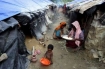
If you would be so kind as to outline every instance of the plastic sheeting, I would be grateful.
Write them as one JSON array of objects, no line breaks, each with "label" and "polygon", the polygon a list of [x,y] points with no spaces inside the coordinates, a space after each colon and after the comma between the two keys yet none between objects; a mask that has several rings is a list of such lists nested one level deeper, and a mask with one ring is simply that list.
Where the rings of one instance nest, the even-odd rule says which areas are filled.
[{"label": "plastic sheeting", "polygon": [[[54,15],[54,12],[49,9],[46,11],[46,13],[45,17],[47,22],[46,25],[51,24],[53,22],[51,21]],[[55,9],[55,8],[54,7],[54,9]]]},{"label": "plastic sheeting", "polygon": [[44,38],[43,35],[44,31],[45,33],[47,29],[46,24],[45,13],[40,12],[39,14],[38,12],[38,16],[37,19],[35,19],[31,24],[30,22],[30,26],[32,33],[32,35],[36,37],[36,39],[39,39],[37,40]]},{"label": "plastic sheeting", "polygon": [[27,62],[28,64],[28,59],[26,57],[27,52],[26,47],[24,41],[24,36],[22,35],[24,35],[18,28],[17,21],[13,18],[11,18],[4,21],[1,21],[0,23],[1,29],[2,29],[4,30],[0,31],[0,49],[1,53],[6,53],[8,57],[7,59],[1,62],[0,63],[0,69],[26,69],[28,66]]},{"label": "plastic sheeting", "polygon": [[65,4],[67,5],[65,6],[70,6],[74,4],[81,3],[79,2],[89,1],[87,0],[74,0]]},{"label": "plastic sheeting", "polygon": [[[82,14],[84,13],[84,11],[88,10],[90,8],[96,5],[102,4],[104,1],[103,0],[87,0],[82,2],[77,2],[77,3],[76,2],[74,3],[75,6],[73,6],[74,8],[73,7],[71,11],[74,11],[74,10],[79,9],[79,12]],[[76,4],[75,4],[76,3]]]},{"label": "plastic sheeting", "polygon": [[7,22],[7,23],[3,21],[0,21],[0,33],[11,27],[13,28],[14,26],[18,24],[18,21],[13,18],[10,18]]},{"label": "plastic sheeting", "polygon": [[45,7],[50,4],[52,4],[52,2],[48,0],[0,0],[0,20],[3,20],[7,18],[15,15],[22,12],[26,12],[35,11],[39,9],[41,9]]},{"label": "plastic sheeting", "polygon": [[42,33],[46,32],[47,30],[46,23],[48,22],[46,20],[44,11],[42,12],[30,12],[18,14],[19,15],[14,16],[16,20],[17,19],[18,20],[20,25],[21,25],[21,28],[25,34],[30,35],[32,37],[33,36],[37,38],[38,39],[42,39],[43,37]]}]

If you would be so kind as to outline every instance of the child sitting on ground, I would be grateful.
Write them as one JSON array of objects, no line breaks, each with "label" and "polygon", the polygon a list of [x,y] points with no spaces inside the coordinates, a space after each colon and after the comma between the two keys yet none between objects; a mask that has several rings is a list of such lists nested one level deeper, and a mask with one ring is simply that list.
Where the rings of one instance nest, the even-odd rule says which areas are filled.
[{"label": "child sitting on ground", "polygon": [[50,60],[51,64],[53,64],[52,57],[53,59],[53,52],[52,51],[54,47],[52,44],[49,44],[47,48],[47,50],[44,56],[46,58],[49,60]]}]

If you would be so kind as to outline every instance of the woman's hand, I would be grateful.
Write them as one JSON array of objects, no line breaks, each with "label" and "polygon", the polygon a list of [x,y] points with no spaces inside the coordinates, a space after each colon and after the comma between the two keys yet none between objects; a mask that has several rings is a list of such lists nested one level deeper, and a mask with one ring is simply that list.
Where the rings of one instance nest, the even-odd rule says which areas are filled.
[{"label": "woman's hand", "polygon": [[80,41],[78,40],[76,40],[75,43],[79,48],[80,45]]},{"label": "woman's hand", "polygon": [[70,34],[67,36],[70,37]]},{"label": "woman's hand", "polygon": [[74,33],[73,29],[69,32],[68,37],[73,37]]},{"label": "woman's hand", "polygon": [[73,38],[72,34],[68,34],[68,37],[72,37]]}]

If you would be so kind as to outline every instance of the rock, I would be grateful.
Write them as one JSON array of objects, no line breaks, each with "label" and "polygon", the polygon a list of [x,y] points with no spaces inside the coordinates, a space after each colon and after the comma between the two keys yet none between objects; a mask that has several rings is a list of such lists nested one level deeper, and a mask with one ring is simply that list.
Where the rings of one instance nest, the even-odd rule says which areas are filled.
[{"label": "rock", "polygon": [[105,63],[105,60],[103,60],[103,63]]},{"label": "rock", "polygon": [[103,51],[98,51],[98,53],[100,57],[104,57]]},{"label": "rock", "polygon": [[39,44],[43,44],[45,43],[40,41]]},{"label": "rock", "polygon": [[40,41],[39,44],[42,44]]},{"label": "rock", "polygon": [[103,61],[103,58],[99,58],[99,61]]},{"label": "rock", "polygon": [[97,53],[93,53],[93,57],[95,58],[99,58]]},{"label": "rock", "polygon": [[43,44],[43,47],[46,47],[46,44]]},{"label": "rock", "polygon": [[93,58],[99,58],[98,55],[98,54],[95,50],[91,49],[92,55],[93,53]]},{"label": "rock", "polygon": [[8,57],[6,53],[3,53],[0,57],[0,62],[7,59]]},{"label": "rock", "polygon": [[77,65],[75,64],[74,63],[73,68],[75,69]]},{"label": "rock", "polygon": [[74,65],[73,68],[76,68]]},{"label": "rock", "polygon": [[44,35],[47,33],[45,32],[41,33]]},{"label": "rock", "polygon": [[[105,35],[105,26],[101,25],[99,21],[98,20],[94,20],[94,18],[91,24],[91,27],[90,28],[87,36],[85,42],[85,48],[88,50],[95,49],[96,51],[99,50],[103,51],[104,53],[105,51],[105,47],[104,49],[105,45],[104,47],[105,43],[105,40],[103,40],[105,37],[104,33]],[[98,52],[98,56],[103,56],[103,53],[101,52],[100,55],[98,51],[97,54]],[[96,58],[98,57],[96,56],[95,56]],[[94,35],[94,36],[93,37],[93,35]],[[96,55],[96,54],[95,53],[95,55]],[[105,58],[105,55],[104,56]]]}]

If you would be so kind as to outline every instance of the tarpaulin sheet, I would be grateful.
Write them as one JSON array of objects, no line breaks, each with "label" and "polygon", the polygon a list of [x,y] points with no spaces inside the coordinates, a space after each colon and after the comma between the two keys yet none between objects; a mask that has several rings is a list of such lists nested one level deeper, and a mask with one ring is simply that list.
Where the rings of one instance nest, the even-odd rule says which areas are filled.
[{"label": "tarpaulin sheet", "polygon": [[48,4],[49,5],[53,3],[47,0],[33,0],[34,2],[41,6],[41,8],[45,8]]},{"label": "tarpaulin sheet", "polygon": [[75,4],[86,1],[88,0],[74,0],[70,2],[65,3],[68,5],[66,6],[70,6],[71,4]]},{"label": "tarpaulin sheet", "polygon": [[33,21],[30,25],[31,31],[32,31],[32,35],[36,37],[37,41],[38,40],[43,38],[43,33],[46,32],[47,29],[46,24],[45,13],[40,13],[37,18],[37,19]]},{"label": "tarpaulin sheet", "polygon": [[92,7],[96,5],[102,4],[104,1],[102,0],[86,0],[86,1],[75,3],[77,2],[73,3],[77,5],[75,6],[74,7],[71,11],[73,11],[77,9],[79,9],[79,11],[82,15],[84,12],[85,11]]},{"label": "tarpaulin sheet", "polygon": [[[0,69],[26,69],[28,65],[27,63],[28,59],[26,58],[26,54],[27,52],[26,47],[24,41],[24,37],[22,33],[18,28],[17,22],[14,18],[10,18],[8,21],[8,19],[4,21],[0,21],[1,30],[2,29],[4,29],[0,31],[0,49],[1,53],[6,53],[8,57],[7,59],[1,62],[0,63]],[[6,25],[3,25],[4,22]]]},{"label": "tarpaulin sheet", "polygon": [[53,2],[51,2],[48,0],[43,1],[45,0],[0,0],[0,20],[3,20],[7,18],[22,12],[26,12],[35,11],[39,9],[41,9],[46,6],[52,3]]}]

